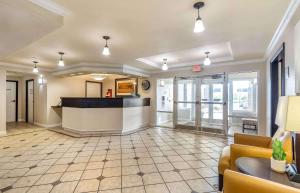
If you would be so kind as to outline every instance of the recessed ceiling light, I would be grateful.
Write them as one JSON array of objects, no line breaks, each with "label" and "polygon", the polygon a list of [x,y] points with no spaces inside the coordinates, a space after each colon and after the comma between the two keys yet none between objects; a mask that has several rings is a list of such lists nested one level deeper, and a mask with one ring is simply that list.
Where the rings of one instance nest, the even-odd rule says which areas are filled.
[{"label": "recessed ceiling light", "polygon": [[60,54],[60,59],[58,63],[58,66],[63,67],[64,67],[65,64],[64,63],[63,58],[64,52],[58,52],[59,56]]},{"label": "recessed ceiling light", "polygon": [[106,75],[102,74],[91,74],[91,76],[94,80],[101,81],[105,79],[106,77]]},{"label": "recessed ceiling light", "polygon": [[107,42],[110,38],[109,36],[103,36],[103,38],[106,42],[102,52],[102,54],[106,56],[110,55],[110,51],[108,47]]},{"label": "recessed ceiling light", "polygon": [[195,22],[194,31],[196,33],[203,32],[205,29],[203,22],[200,16],[199,9],[200,11],[200,8],[204,7],[205,3],[204,5],[204,2],[198,2],[194,4],[194,8],[198,10],[198,16]]},{"label": "recessed ceiling light", "polygon": [[211,64],[211,61],[209,57],[210,52],[205,52],[206,56],[205,60],[204,61],[204,65],[207,66]]}]

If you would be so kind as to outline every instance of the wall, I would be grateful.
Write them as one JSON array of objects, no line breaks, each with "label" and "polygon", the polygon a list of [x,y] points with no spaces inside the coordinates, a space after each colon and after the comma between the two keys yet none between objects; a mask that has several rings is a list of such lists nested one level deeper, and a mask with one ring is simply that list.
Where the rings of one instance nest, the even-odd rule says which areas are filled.
[{"label": "wall", "polygon": [[1,69],[0,70],[0,105],[0,136],[2,135],[6,135],[6,71]]},{"label": "wall", "polygon": [[255,71],[258,72],[258,107],[259,135],[265,135],[266,131],[266,126],[265,128],[266,122],[266,82],[265,75],[266,71],[266,67],[263,63],[261,64],[252,64],[230,65],[219,65],[217,64],[207,68],[203,69],[203,71],[199,73],[195,73],[191,71],[191,67],[186,69],[178,71],[170,71],[162,73],[156,73],[152,75],[150,79],[152,83],[152,90],[151,94],[152,102],[152,111],[151,113],[152,125],[156,125],[156,96],[155,91],[157,79],[166,78],[171,78],[177,76],[199,76],[203,75],[220,73],[245,72],[251,72]]},{"label": "wall", "polygon": [[[266,67],[266,73],[267,91],[266,116],[268,121],[266,123],[266,135],[270,137],[270,127],[271,111],[270,113],[271,105],[271,86],[270,81],[271,83],[270,70],[270,64],[271,60],[278,50],[279,50],[283,43],[285,43],[285,60],[286,70],[289,69],[289,77],[286,77],[285,82],[285,92],[287,96],[294,95],[300,92],[300,88],[296,88],[297,77],[299,79],[300,68],[296,66],[300,66],[300,63],[296,64],[295,58],[299,56],[299,47],[296,46],[295,41],[300,39],[300,24],[297,24],[300,18],[300,9],[299,7],[293,18],[288,25],[278,42],[272,50],[267,60]],[[299,28],[296,28],[296,24],[297,26]],[[296,69],[299,69],[297,72]]]},{"label": "wall", "polygon": [[52,77],[47,77],[47,126],[55,126],[60,124],[61,122],[61,109],[55,109],[51,107],[54,106],[59,105],[60,101],[60,97],[85,97],[85,79],[79,76],[62,78]]}]

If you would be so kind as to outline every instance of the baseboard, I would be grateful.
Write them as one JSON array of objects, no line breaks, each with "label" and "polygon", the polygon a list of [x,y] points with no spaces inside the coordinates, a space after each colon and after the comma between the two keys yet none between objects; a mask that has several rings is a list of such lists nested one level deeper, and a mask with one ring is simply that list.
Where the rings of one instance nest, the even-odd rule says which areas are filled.
[{"label": "baseboard", "polygon": [[0,131],[0,137],[2,137],[7,136],[7,132],[5,131]]},{"label": "baseboard", "polygon": [[49,128],[49,130],[74,137],[90,137],[107,136],[117,136],[128,135],[134,133],[138,131],[144,130],[150,128],[147,126],[145,127],[143,127],[136,129],[128,131],[122,133],[122,131],[120,130],[116,130],[98,131],[78,131],[73,129],[60,127],[61,128]]},{"label": "baseboard", "polygon": [[62,124],[61,123],[55,124],[45,124],[37,122],[34,122],[35,125],[46,128],[60,127]]}]

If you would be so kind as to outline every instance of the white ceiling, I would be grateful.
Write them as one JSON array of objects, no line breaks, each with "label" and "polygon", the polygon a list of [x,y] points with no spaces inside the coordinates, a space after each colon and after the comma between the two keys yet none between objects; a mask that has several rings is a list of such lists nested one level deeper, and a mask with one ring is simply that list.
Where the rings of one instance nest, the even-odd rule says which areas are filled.
[{"label": "white ceiling", "polygon": [[[205,1],[206,5],[200,12],[206,27],[206,31],[199,34],[192,33],[197,11],[193,8],[194,0],[177,1],[171,0],[132,0],[128,1],[120,0],[78,0],[74,1],[66,0],[55,0],[55,2],[71,12],[64,17],[64,23],[62,27],[6,57],[0,57],[0,61],[30,65],[33,56],[39,60],[42,67],[57,68],[58,52],[62,51],[66,53],[64,58],[67,66],[82,63],[98,63],[112,65],[126,64],[147,70],[157,70],[156,67],[137,61],[138,58],[146,58],[157,64],[166,56],[170,57],[170,65],[179,66],[183,64],[201,61],[204,57],[203,50],[213,50],[211,55],[214,61],[231,60],[237,61],[262,58],[273,35],[291,0],[265,0],[261,1],[237,0]],[[111,56],[107,57],[100,54],[104,45],[103,35],[111,36],[109,43],[111,51]],[[7,24],[16,21],[6,16]],[[9,41],[13,44],[24,39],[22,38]],[[31,27],[28,23],[19,23],[20,26],[24,25]],[[1,27],[0,34],[2,34],[3,27]]]},{"label": "white ceiling", "polygon": [[[0,58],[7,56],[27,46],[31,43],[39,39],[45,35],[48,34],[63,25],[63,18],[57,15],[33,5],[33,4],[27,1],[13,0],[1,0],[0,3],[0,40],[1,44],[0,49]],[[33,54],[26,57],[30,58]]]}]

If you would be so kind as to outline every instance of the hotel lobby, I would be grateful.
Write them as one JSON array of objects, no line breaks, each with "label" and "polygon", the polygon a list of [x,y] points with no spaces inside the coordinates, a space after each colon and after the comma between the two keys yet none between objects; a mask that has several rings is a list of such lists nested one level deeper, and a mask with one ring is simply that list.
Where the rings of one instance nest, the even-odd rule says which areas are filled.
[{"label": "hotel lobby", "polygon": [[1,0],[0,5],[0,114],[0,193],[220,193],[283,193],[300,193],[300,54],[300,0],[271,0],[257,1],[235,0],[210,1],[133,0],[129,2],[117,0],[106,1],[94,0]]}]

